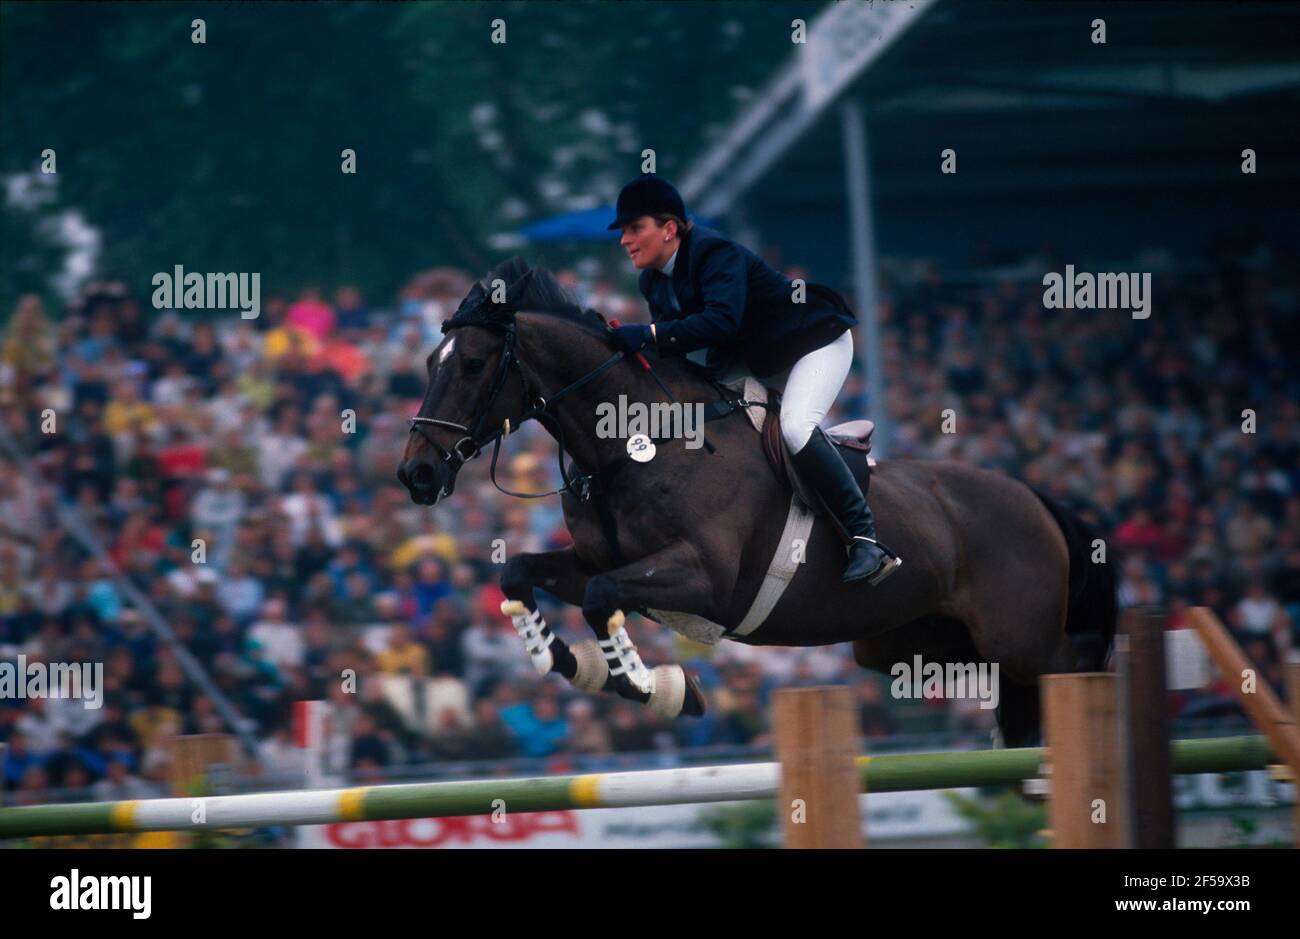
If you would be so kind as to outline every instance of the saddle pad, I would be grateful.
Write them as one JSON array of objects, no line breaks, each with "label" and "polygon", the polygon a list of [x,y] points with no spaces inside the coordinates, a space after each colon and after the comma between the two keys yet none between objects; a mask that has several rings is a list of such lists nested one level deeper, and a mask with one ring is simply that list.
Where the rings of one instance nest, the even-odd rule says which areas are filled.
[{"label": "saddle pad", "polygon": [[[800,564],[794,557],[792,546],[796,539],[801,539],[806,544],[813,526],[814,517],[797,497],[792,494],[786,522],[761,586],[743,620],[733,631],[733,635],[750,635],[765,621],[789,585]],[[716,645],[726,634],[726,628],[699,615],[648,608],[650,617],[692,640],[707,645]]]},{"label": "saddle pad", "polygon": [[[724,386],[736,393],[746,400],[766,403],[768,399],[767,388],[753,376],[743,372],[729,377],[722,382]],[[765,419],[768,412],[766,408],[758,406],[746,408],[746,413],[751,423],[756,431],[762,432]]]},{"label": "saddle pad", "polygon": [[[762,435],[767,434],[764,444],[764,452],[771,464],[774,454],[778,454],[784,472],[777,471],[777,478],[792,487],[799,501],[817,515],[823,514],[824,510],[813,492],[799,475],[792,462],[791,455],[778,434],[776,416],[763,407],[753,406],[747,409],[747,415],[754,429]],[[770,400],[769,389],[747,371],[734,369],[720,381],[726,388],[748,400],[766,403]],[[857,420],[843,423],[826,430],[827,435],[836,445],[867,454],[871,451],[869,443],[864,444],[855,438],[860,434],[869,438],[872,422]],[[867,466],[875,466],[875,461],[867,455]]]}]

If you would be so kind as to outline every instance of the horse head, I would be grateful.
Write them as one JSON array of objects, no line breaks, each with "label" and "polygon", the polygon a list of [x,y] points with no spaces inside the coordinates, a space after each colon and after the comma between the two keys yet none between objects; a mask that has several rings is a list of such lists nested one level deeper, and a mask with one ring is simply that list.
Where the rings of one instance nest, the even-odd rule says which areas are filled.
[{"label": "horse head", "polygon": [[594,326],[606,327],[598,313],[583,311],[547,271],[531,269],[521,258],[513,258],[494,268],[484,281],[476,283],[442,327],[445,337],[426,359],[428,385],[420,408],[414,419],[397,475],[415,503],[430,505],[453,493],[457,475],[464,464],[478,456],[486,445],[500,439],[532,417],[546,418],[546,403],[536,375],[517,355],[518,329],[516,314],[524,310],[555,314],[584,324],[605,353],[613,350],[607,339],[602,343]]}]

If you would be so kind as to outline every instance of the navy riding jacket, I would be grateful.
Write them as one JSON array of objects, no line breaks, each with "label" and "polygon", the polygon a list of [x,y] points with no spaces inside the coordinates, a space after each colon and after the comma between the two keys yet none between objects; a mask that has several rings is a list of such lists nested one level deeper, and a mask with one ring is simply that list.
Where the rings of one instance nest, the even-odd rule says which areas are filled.
[{"label": "navy riding jacket", "polygon": [[809,282],[804,303],[794,303],[792,282],[748,249],[713,230],[697,225],[683,234],[671,275],[671,288],[681,311],[671,309],[661,292],[665,273],[653,268],[641,273],[638,287],[649,302],[651,316],[656,325],[657,351],[664,356],[680,355],[708,347],[707,365],[716,366],[733,353],[739,353],[756,376],[763,377],[783,371],[804,355],[835,340],[858,321],[845,300],[831,288]]}]

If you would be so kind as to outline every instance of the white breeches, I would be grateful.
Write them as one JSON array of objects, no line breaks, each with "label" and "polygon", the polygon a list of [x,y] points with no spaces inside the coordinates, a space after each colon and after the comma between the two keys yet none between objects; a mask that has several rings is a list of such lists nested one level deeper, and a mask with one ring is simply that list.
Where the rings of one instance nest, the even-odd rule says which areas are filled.
[{"label": "white breeches", "polygon": [[[791,453],[797,453],[804,447],[835,401],[850,371],[854,352],[851,330],[845,330],[836,340],[805,355],[796,361],[785,374],[780,415],[782,436]],[[763,382],[781,389],[782,373]]]}]

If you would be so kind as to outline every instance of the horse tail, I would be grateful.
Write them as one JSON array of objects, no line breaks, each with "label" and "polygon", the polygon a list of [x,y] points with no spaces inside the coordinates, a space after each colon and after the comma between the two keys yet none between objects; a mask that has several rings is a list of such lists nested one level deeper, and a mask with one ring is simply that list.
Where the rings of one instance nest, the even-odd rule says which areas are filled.
[{"label": "horse tail", "polygon": [[1065,629],[1075,649],[1075,667],[1079,672],[1104,670],[1115,637],[1118,618],[1117,578],[1115,571],[1121,560],[1108,543],[1106,562],[1094,563],[1091,558],[1094,541],[1102,537],[1099,530],[1053,498],[1031,486],[1032,490],[1056,521],[1066,541],[1069,561],[1069,595]]}]

